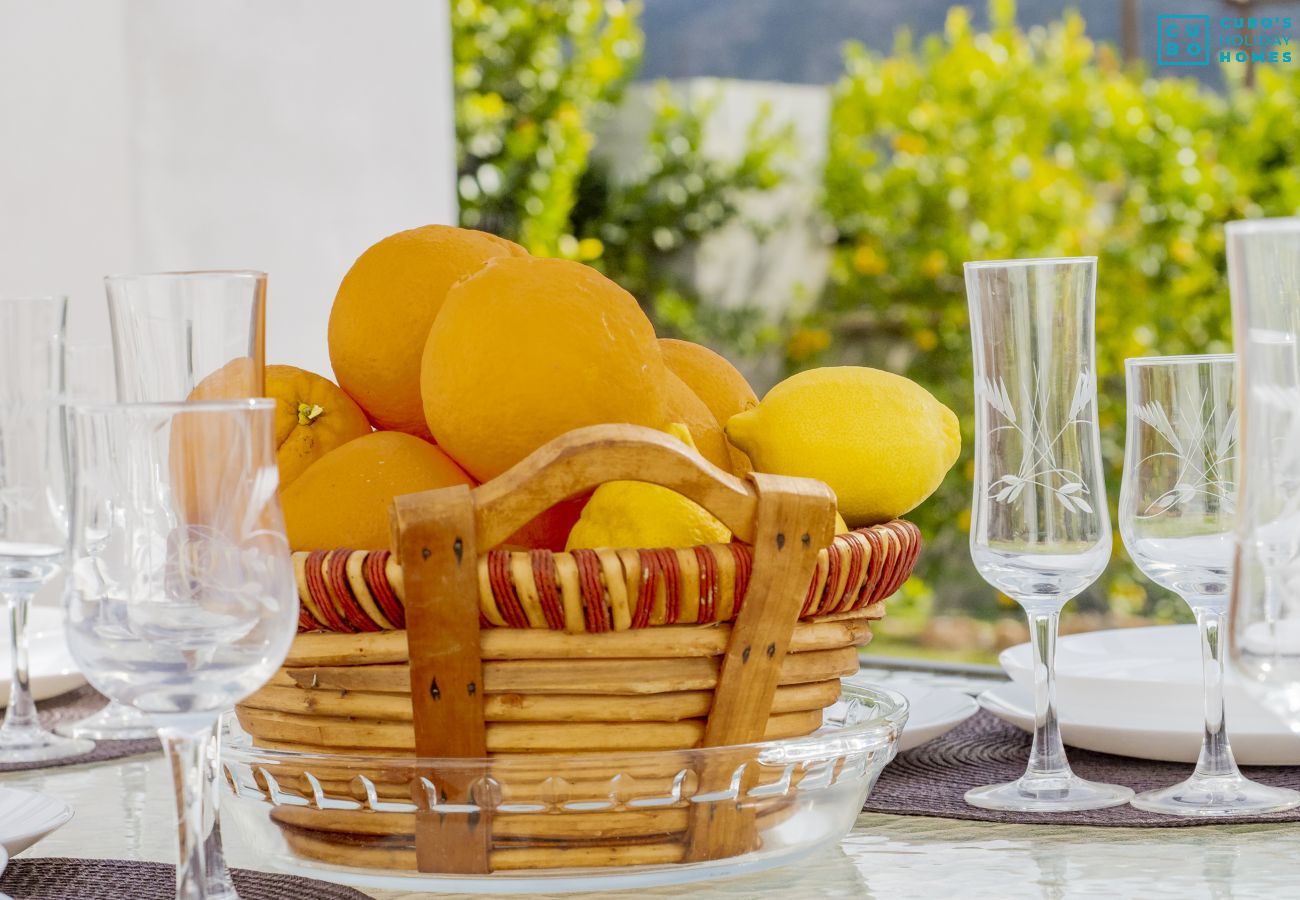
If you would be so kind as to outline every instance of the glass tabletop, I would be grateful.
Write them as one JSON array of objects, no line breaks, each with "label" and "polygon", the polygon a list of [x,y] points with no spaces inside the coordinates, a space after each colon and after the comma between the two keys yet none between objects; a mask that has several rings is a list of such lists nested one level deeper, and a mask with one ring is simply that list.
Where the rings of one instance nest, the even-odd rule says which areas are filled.
[{"label": "glass tabletop", "polygon": [[[635,896],[677,896],[787,900],[806,897],[901,898],[915,897],[1008,898],[1140,897],[1147,898],[1242,898],[1287,896],[1294,889],[1300,869],[1300,829],[1291,824],[1134,828],[994,824],[914,816],[863,814],[840,847],[790,866],[751,876],[680,887],[638,891]],[[67,799],[77,810],[72,822],[19,856],[67,856],[172,861],[174,809],[168,771],[161,757],[144,757],[95,765],[10,774],[0,780],[5,785],[42,791]],[[885,684],[921,682],[977,692],[997,680],[996,672],[929,667],[911,670],[864,668],[861,678]],[[230,865],[257,868],[257,856],[233,827],[224,836]],[[368,891],[375,898],[394,900],[434,895],[395,891]],[[628,893],[576,895],[626,897]]]}]

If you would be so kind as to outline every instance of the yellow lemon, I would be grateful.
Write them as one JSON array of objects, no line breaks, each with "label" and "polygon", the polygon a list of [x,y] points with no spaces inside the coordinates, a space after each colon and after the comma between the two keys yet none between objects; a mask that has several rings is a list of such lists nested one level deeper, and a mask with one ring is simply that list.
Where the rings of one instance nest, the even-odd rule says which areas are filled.
[{"label": "yellow lemon", "polygon": [[888,521],[909,511],[933,494],[960,452],[960,430],[956,415],[915,382],[895,374],[864,367],[829,367],[798,373],[772,388],[757,407],[734,416],[726,424],[727,437],[749,456],[758,472],[817,478],[828,484],[836,494],[840,511],[849,525],[856,527]]},{"label": "yellow lemon", "polygon": [[[677,493],[661,486],[631,481],[616,481],[602,485],[596,489],[570,533],[566,545],[567,550],[583,548],[687,548],[702,544],[731,542],[731,533],[723,524],[697,504]],[[664,429],[695,449],[689,430],[682,424],[673,424]]]}]

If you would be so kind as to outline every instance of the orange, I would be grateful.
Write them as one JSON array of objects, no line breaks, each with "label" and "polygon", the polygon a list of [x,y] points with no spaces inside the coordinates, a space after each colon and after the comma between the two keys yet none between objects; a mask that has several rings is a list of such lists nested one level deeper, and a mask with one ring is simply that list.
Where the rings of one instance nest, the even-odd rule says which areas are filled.
[{"label": "orange", "polygon": [[266,395],[276,400],[275,437],[281,489],[290,484],[310,465],[325,454],[347,442],[370,433],[371,427],[364,413],[355,401],[329,380],[312,372],[288,365],[271,365],[266,367]]},{"label": "orange", "polygon": [[732,416],[758,405],[758,398],[742,374],[725,358],[707,347],[687,341],[666,338],[658,340],[665,363],[704,403],[719,423],[724,425]]},{"label": "orange", "polygon": [[591,267],[568,260],[501,256],[450,289],[427,339],[421,372],[421,385],[426,421],[439,446],[480,481],[493,478],[553,438],[578,427],[604,423],[630,423],[659,428],[666,424],[664,388],[667,372],[650,323],[632,296]]},{"label": "orange", "polygon": [[670,371],[666,374],[665,389],[667,404],[667,418],[672,423],[679,423],[686,426],[699,453],[711,462],[728,472],[732,471],[732,463],[727,442],[718,421],[703,402],[680,378]]},{"label": "orange", "polygon": [[328,325],[329,357],[340,386],[359,403],[377,427],[428,437],[419,391],[421,356],[428,332],[452,284],[479,269],[489,258],[527,255],[523,248],[488,233],[439,225],[429,225],[388,236],[362,253],[342,280],[332,308]]},{"label": "orange", "polygon": [[561,501],[539,515],[518,530],[504,542],[502,546],[530,549],[546,549],[558,552],[564,550],[571,531],[578,520],[592,493],[588,491],[576,497]]},{"label": "orange", "polygon": [[[665,363],[698,397],[723,427],[732,416],[758,405],[758,399],[745,378],[729,361],[711,349],[695,343],[674,339],[660,339],[659,343]],[[740,476],[753,469],[749,458],[727,440],[730,470]],[[705,446],[691,429],[702,452]]]},{"label": "orange", "polygon": [[323,455],[282,492],[281,499],[289,542],[293,551],[343,548],[373,550],[390,547],[389,507],[394,497],[415,492],[473,482],[445,453],[427,441],[399,432],[376,432],[353,440]]}]

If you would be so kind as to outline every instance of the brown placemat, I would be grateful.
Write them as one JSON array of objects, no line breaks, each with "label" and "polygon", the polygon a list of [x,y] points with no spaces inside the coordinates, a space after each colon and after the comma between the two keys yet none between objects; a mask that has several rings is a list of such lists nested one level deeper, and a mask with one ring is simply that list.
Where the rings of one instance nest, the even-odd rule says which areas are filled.
[{"label": "brown placemat", "polygon": [[[160,744],[156,738],[125,740],[97,741],[94,749],[83,755],[54,760],[22,763],[0,763],[0,773],[5,773],[108,761],[126,757],[160,751]],[[38,715],[43,725],[51,730],[60,724],[85,718],[97,712],[107,704],[107,699],[88,684],[50,699],[38,702]]]},{"label": "brown placemat", "polygon": [[[95,860],[51,857],[12,860],[0,881],[0,889],[16,900],[169,900],[175,898],[175,867],[169,864],[119,860]],[[316,880],[281,874],[239,869],[232,869],[232,879],[241,900],[368,900],[367,896],[354,889]]]},{"label": "brown placemat", "polygon": [[[926,816],[1005,823],[1151,827],[1167,827],[1264,822],[1300,822],[1300,809],[1267,815],[1206,819],[1148,813],[1127,805],[1099,810],[1048,814],[992,811],[969,806],[962,797],[972,787],[1012,781],[1024,772],[1031,742],[1030,734],[982,710],[952,731],[915,749],[900,754],[884,771],[864,807],[865,812]],[[1067,753],[1073,772],[1086,779],[1129,786],[1138,792],[1175,784],[1192,774],[1191,764],[1148,761],[1072,748]],[[1265,784],[1300,790],[1300,767],[1243,767],[1243,775]]]}]

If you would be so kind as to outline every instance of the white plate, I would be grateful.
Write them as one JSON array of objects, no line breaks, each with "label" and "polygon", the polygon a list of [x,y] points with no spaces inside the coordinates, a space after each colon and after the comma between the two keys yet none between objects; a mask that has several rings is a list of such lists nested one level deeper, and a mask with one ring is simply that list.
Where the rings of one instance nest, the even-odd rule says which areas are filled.
[{"label": "white plate", "polygon": [[0,843],[10,857],[28,848],[72,819],[74,813],[72,807],[62,800],[51,796],[30,791],[0,787]]},{"label": "white plate", "polygon": [[[1154,715],[1172,722],[1192,723],[1198,734],[1203,715],[1199,636],[1193,624],[1098,631],[1059,638],[1056,659],[1058,706],[1063,716],[1094,722],[1106,721],[1129,730],[1143,728]],[[1246,691],[1230,665],[1225,678],[1225,696],[1231,736],[1244,729],[1267,734],[1284,729],[1278,720]],[[1031,693],[1033,684],[1031,645],[1022,644],[1004,650],[998,660],[1015,683]]]},{"label": "white plate", "polygon": [[[61,611],[43,607],[32,607],[28,622],[29,674],[32,693],[37,701],[57,696],[86,683],[67,649],[64,633],[63,618]],[[9,619],[7,615],[0,615],[0,706],[7,704],[10,690]]]},{"label": "white plate", "polygon": [[[1199,710],[1188,716],[1167,708],[1155,707],[1145,709],[1141,716],[1128,715],[1118,716],[1105,709],[1083,709],[1061,705],[1059,709],[1060,728],[1066,745],[1135,758],[1195,764],[1199,752],[1203,726]],[[1228,733],[1237,761],[1244,765],[1300,765],[1300,738],[1274,719],[1260,725],[1234,721],[1231,714],[1228,719]],[[979,705],[1001,719],[1028,731],[1034,726],[1032,693],[1014,682],[988,690],[978,696]]]},{"label": "white plate", "polygon": [[[886,687],[902,694],[908,702],[909,710],[907,721],[897,745],[897,752],[909,750],[947,733],[978,711],[978,706],[973,697],[956,690],[931,686],[916,682],[890,679]],[[869,684],[864,678],[860,683]]]}]

